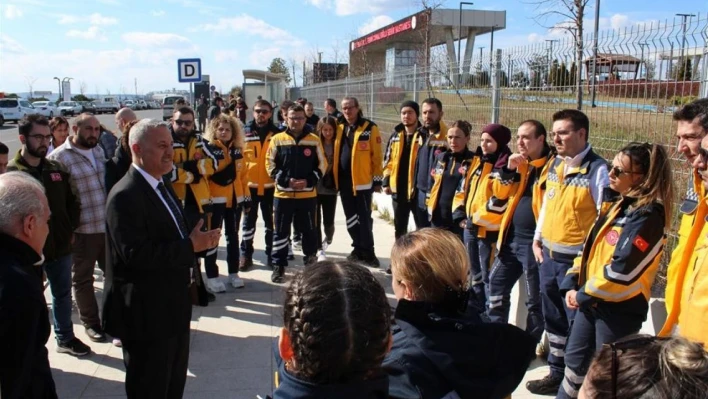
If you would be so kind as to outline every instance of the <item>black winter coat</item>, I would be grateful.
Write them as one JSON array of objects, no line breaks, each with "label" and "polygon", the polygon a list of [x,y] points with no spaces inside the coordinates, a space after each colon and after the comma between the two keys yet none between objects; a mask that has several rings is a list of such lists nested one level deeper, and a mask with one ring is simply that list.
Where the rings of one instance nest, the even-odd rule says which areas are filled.
[{"label": "black winter coat", "polygon": [[472,320],[442,307],[420,302],[400,300],[395,313],[395,325],[393,329],[393,346],[383,365],[389,376],[389,394],[391,398],[424,399],[451,397],[482,399],[501,399],[511,394],[521,381],[529,365],[534,358],[535,340],[523,330],[508,324],[484,324],[477,320]]}]

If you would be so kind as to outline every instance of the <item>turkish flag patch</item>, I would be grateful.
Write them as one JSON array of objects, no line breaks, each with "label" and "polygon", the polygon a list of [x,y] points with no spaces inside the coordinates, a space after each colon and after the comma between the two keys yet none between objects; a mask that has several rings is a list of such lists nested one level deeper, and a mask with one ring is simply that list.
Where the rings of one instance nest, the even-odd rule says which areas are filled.
[{"label": "turkish flag patch", "polygon": [[309,157],[312,153],[312,152],[309,148],[305,148],[303,152],[305,156]]},{"label": "turkish flag patch", "polygon": [[51,180],[54,182],[58,182],[62,181],[62,178],[60,173],[50,173]]},{"label": "turkish flag patch", "polygon": [[380,136],[377,136],[376,140],[378,144],[381,144],[382,140]]},{"label": "turkish flag patch", "polygon": [[637,235],[633,242],[633,245],[638,248],[641,252],[646,252],[649,246],[648,242],[645,240],[639,235]]},{"label": "turkish flag patch", "polygon": [[606,241],[609,245],[614,246],[616,245],[619,239],[619,233],[615,230],[610,230],[605,236]]}]

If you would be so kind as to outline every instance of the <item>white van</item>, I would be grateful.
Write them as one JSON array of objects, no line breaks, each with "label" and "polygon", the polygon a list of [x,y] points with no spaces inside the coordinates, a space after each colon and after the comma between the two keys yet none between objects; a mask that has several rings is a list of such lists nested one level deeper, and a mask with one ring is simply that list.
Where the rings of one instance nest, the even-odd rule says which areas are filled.
[{"label": "white van", "polygon": [[167,96],[162,100],[163,120],[166,121],[172,118],[174,107],[174,103],[178,100],[184,100],[186,103],[186,99],[180,95],[173,95],[171,96]]}]

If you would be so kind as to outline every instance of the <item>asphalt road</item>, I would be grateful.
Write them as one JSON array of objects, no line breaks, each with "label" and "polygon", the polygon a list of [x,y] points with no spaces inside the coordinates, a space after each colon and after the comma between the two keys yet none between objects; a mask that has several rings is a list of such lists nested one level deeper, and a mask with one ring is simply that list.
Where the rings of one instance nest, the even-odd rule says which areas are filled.
[{"label": "asphalt road", "polygon": [[[13,122],[5,122],[4,126],[0,127],[0,141],[8,146],[10,150],[10,158],[14,157],[14,154],[20,149],[21,144],[18,138],[18,126]],[[101,124],[114,131],[118,130],[115,124],[115,114],[102,114],[100,115],[96,115]],[[153,118],[162,120],[162,109],[156,109],[154,110],[150,110],[136,111],[138,118]]]}]

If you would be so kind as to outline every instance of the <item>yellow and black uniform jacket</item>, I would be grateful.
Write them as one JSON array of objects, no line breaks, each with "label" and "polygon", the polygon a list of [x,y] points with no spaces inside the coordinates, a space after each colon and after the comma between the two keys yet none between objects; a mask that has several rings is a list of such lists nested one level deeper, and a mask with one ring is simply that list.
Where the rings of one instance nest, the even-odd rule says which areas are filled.
[{"label": "yellow and black uniform jacket", "polygon": [[241,148],[236,147],[232,144],[227,148],[220,140],[216,139],[206,144],[210,152],[214,155],[218,162],[219,166],[219,170],[213,174],[209,180],[209,187],[213,204],[225,204],[228,209],[250,201],[250,192],[248,185],[246,174],[246,162]]},{"label": "yellow and black uniform jacket", "polygon": [[645,317],[648,311],[648,302],[651,296],[651,288],[660,263],[666,241],[665,211],[662,203],[656,202],[636,209],[632,207],[637,201],[631,198],[618,198],[617,193],[607,188],[603,194],[614,196],[611,208],[598,217],[586,239],[582,254],[575,259],[573,267],[569,269],[563,282],[560,287],[563,298],[568,290],[578,290],[576,299],[581,309],[587,309],[594,305],[616,312],[631,313]]},{"label": "yellow and black uniform jacket", "polygon": [[[275,197],[291,199],[313,198],[317,196],[316,185],[327,169],[327,162],[320,138],[306,125],[299,138],[295,138],[289,130],[279,133],[272,137],[266,156],[266,169],[269,175],[276,182]],[[289,187],[290,178],[295,179],[304,179],[308,182],[303,190],[295,190]]]},{"label": "yellow and black uniform jacket", "polygon": [[532,208],[535,220],[537,221],[541,210],[543,199],[546,189],[546,183],[549,167],[553,162],[555,155],[553,150],[546,146],[539,159],[529,161],[520,165],[516,171],[510,171],[504,167],[501,172],[502,180],[513,179],[513,184],[509,186],[500,185],[500,189],[509,189],[508,202],[507,210],[502,217],[499,230],[499,235],[496,248],[500,248],[505,239],[505,237],[517,206],[526,189],[528,183],[531,179],[532,174],[537,174],[532,191]]},{"label": "yellow and black uniform jacket", "polygon": [[[378,126],[371,121],[365,118],[359,118],[356,124],[352,149],[351,164],[353,191],[354,196],[360,190],[368,190],[374,187],[382,185],[383,181],[382,158],[382,141]],[[341,151],[342,140],[346,139],[344,136],[348,127],[346,120],[341,118],[336,134],[334,151],[334,159],[339,160]],[[339,162],[333,166],[333,174],[338,191],[339,189]]]},{"label": "yellow and black uniform jacket", "polygon": [[[681,317],[685,318],[694,316],[684,314],[683,303],[685,294],[690,294],[693,285],[697,254],[696,247],[705,243],[705,233],[702,233],[706,224],[706,217],[708,213],[708,202],[706,202],[706,191],[702,183],[702,179],[694,168],[692,178],[688,179],[685,197],[680,208],[681,219],[678,234],[678,242],[672,254],[667,271],[667,285],[665,293],[665,304],[667,311],[667,318],[664,326],[658,335],[663,336],[669,336]],[[704,309],[708,312],[708,303]]]},{"label": "yellow and black uniform jacket", "polygon": [[553,259],[572,262],[582,250],[584,242],[598,215],[598,206],[591,193],[590,187],[593,178],[598,172],[598,168],[607,168],[605,160],[590,148],[578,167],[571,168],[564,174],[565,160],[561,157],[556,157],[549,168],[546,185],[547,189],[544,199],[545,207],[541,229],[542,243],[549,251]]},{"label": "yellow and black uniform jacket", "polygon": [[202,136],[198,134],[194,134],[189,137],[186,144],[179,140],[172,130],[170,125],[173,141],[173,161],[174,165],[170,177],[174,191],[181,201],[185,201],[188,195],[192,195],[196,201],[200,213],[205,213],[204,207],[212,204],[209,188],[208,178],[218,170],[218,162],[216,158],[209,150],[206,146]]},{"label": "yellow and black uniform jacket", "polygon": [[456,212],[464,212],[465,216],[478,228],[477,236],[481,238],[486,237],[487,233],[499,231],[501,220],[507,208],[511,185],[513,181],[513,176],[502,177],[500,168],[495,168],[493,162],[484,161],[485,157],[480,146],[476,151],[477,162],[472,164],[472,169],[468,171],[465,185],[461,188],[466,193],[463,205],[457,208]]},{"label": "yellow and black uniform jacket", "polygon": [[[433,214],[438,205],[439,199],[443,192],[454,193],[451,211],[453,219],[453,223],[458,224],[466,218],[464,212],[454,212],[459,208],[463,208],[466,191],[464,188],[468,175],[468,171],[478,166],[480,162],[479,157],[473,152],[466,148],[461,154],[455,154],[451,151],[447,150],[437,156],[429,175],[429,187],[427,205],[429,220]],[[443,174],[453,175],[458,178],[458,183],[453,186],[447,186],[443,187]]]},{"label": "yellow and black uniform jacket", "polygon": [[447,149],[447,144],[446,137],[448,129],[445,123],[440,121],[440,129],[437,134],[430,133],[429,130],[422,126],[417,130],[424,144],[419,148],[416,158],[415,169],[415,183],[411,183],[415,188],[427,193],[430,187],[429,182],[430,171],[435,167],[435,159],[443,152]]},{"label": "yellow and black uniform jacket", "polygon": [[[395,127],[393,132],[389,139],[384,156],[383,173],[383,187],[390,187],[394,194],[398,194],[398,181],[400,162],[405,144],[406,132],[404,124],[400,124]],[[411,139],[409,165],[406,174],[409,183],[407,197],[409,201],[413,196],[415,192],[415,183],[414,185],[416,163],[419,150],[424,141],[423,133],[420,132],[420,122],[418,122],[418,128]]]},{"label": "yellow and black uniform jacket", "polygon": [[275,183],[266,170],[265,162],[265,157],[271,142],[272,137],[281,131],[276,126],[271,123],[260,129],[253,120],[244,126],[245,143],[246,147],[244,153],[248,153],[246,157],[248,187],[257,189],[257,195],[262,196],[266,189],[275,187]]}]

